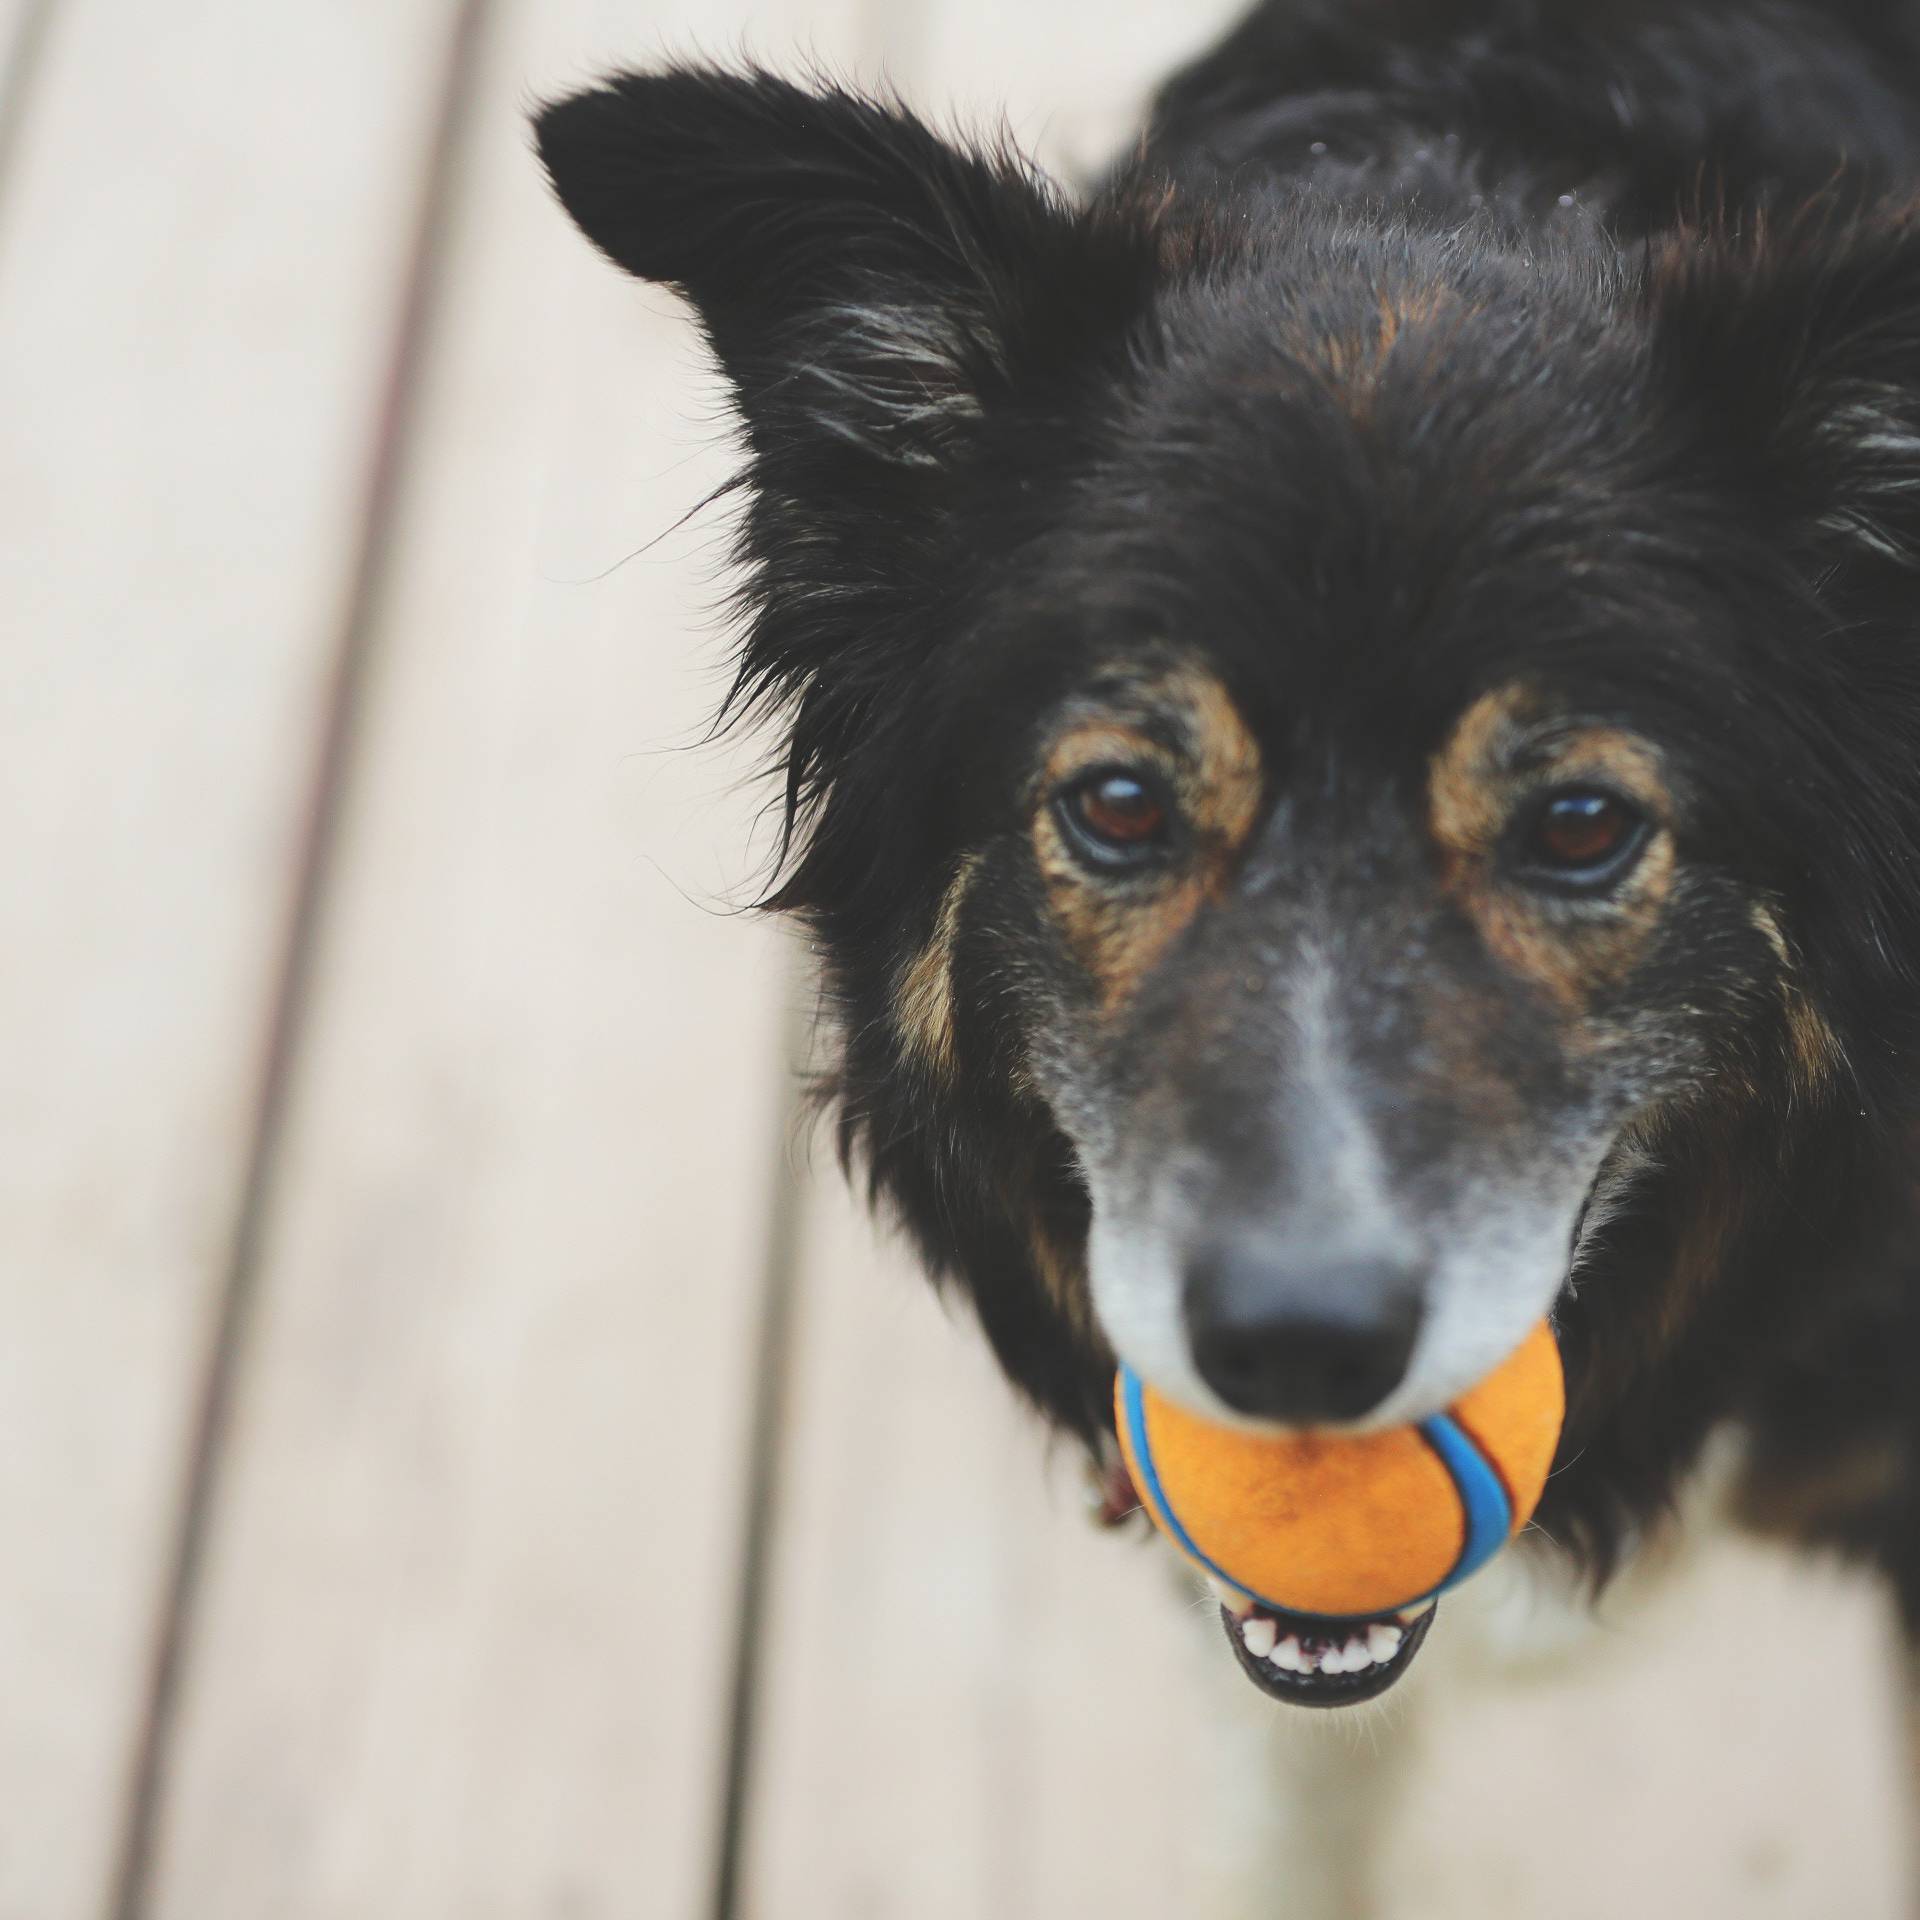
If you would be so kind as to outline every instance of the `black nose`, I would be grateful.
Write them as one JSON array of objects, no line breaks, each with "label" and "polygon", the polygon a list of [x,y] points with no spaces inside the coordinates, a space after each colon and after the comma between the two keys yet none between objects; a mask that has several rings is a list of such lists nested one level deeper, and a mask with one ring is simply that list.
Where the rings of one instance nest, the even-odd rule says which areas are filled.
[{"label": "black nose", "polygon": [[1356,1420],[1380,1404],[1405,1375],[1421,1321],[1424,1264],[1387,1257],[1277,1255],[1271,1246],[1226,1243],[1206,1248],[1188,1267],[1184,1307],[1195,1363],[1204,1380],[1227,1405],[1246,1415],[1301,1425]]}]

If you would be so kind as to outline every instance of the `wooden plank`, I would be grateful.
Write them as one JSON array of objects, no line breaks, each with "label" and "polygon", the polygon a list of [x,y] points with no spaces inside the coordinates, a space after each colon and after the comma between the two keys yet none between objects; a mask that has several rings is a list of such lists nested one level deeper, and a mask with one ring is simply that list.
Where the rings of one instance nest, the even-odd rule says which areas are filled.
[{"label": "wooden plank", "polygon": [[[23,71],[34,49],[32,43],[40,39],[47,23],[49,0],[0,0],[0,128],[17,106],[19,96],[14,91],[24,78]],[[4,157],[4,147],[0,147],[0,157]]]},{"label": "wooden plank", "polygon": [[[687,751],[722,684],[706,618],[718,534],[712,518],[619,565],[701,499],[725,471],[684,316],[600,263],[552,206],[527,147],[526,102],[614,53],[619,9],[501,0],[473,91],[388,583],[377,624],[277,1189],[163,1800],[149,1912],[191,1920],[357,1916],[694,1915],[706,1911],[723,1755],[750,1371],[786,1077],[780,1056],[785,951],[770,930],[713,910],[750,873],[745,847],[760,795],[732,791],[738,761]],[[724,47],[740,17],[710,6],[681,25]],[[812,8],[804,24],[827,45],[854,32]]]},{"label": "wooden plank", "polygon": [[1016,1410],[972,1326],[946,1317],[902,1250],[877,1251],[850,1201],[824,1186],[811,1197],[792,1423],[770,1619],[763,1651],[767,1684],[755,1769],[745,1911],[756,1920],[802,1920],[851,1913],[947,1920],[1095,1913],[1123,1916],[1200,1913],[1215,1832],[1205,1788],[1228,1791],[1206,1709],[1221,1697],[1218,1654],[1192,1598],[1145,1539],[1098,1533],[1087,1520],[1073,1463],[1061,1457],[1045,1472],[1038,1424]]},{"label": "wooden plank", "polygon": [[[410,183],[428,133],[447,7],[267,9],[221,0],[158,9],[64,0],[44,49],[0,205],[0,596],[8,662],[0,719],[0,804],[14,827],[0,842],[0,1284],[10,1336],[0,1346],[0,1534],[15,1544],[0,1591],[7,1702],[0,1723],[0,1913],[50,1920],[98,1913],[107,1887],[174,1523],[184,1450],[249,1145],[255,1089],[325,683],[338,633],[409,225]],[[293,102],[307,137],[287,138]]]},{"label": "wooden plank", "polygon": [[1490,1586],[1454,1596],[1417,1673],[1361,1726],[1268,1710],[1237,1675],[1209,1615],[1149,1545],[1085,1525],[1069,1460],[1044,1463],[1040,1435],[1012,1405],[971,1326],[943,1314],[902,1249],[878,1247],[851,1203],[824,1189],[811,1199],[794,1401],[747,1875],[752,1920],[804,1920],[845,1913],[1038,1920],[1085,1911],[1124,1920],[1300,1913],[1298,1861],[1271,1867],[1272,1909],[1258,1903],[1261,1825],[1326,1826],[1316,1790],[1346,1791],[1369,1766],[1389,1776],[1378,1821],[1360,1821],[1372,1868],[1365,1911],[1383,1920],[1590,1920],[1649,1908],[1727,1920],[1833,1912],[1889,1920],[1910,1911],[1902,1851],[1906,1787],[1897,1658],[1884,1604],[1867,1582],[1736,1539],[1718,1539],[1666,1578],[1626,1583],[1563,1658],[1490,1672],[1472,1617],[1494,1601]]},{"label": "wooden plank", "polygon": [[1631,1575],[1600,1605],[1597,1629],[1541,1673],[1480,1671],[1462,1642],[1471,1590],[1463,1589],[1428,1645],[1439,1656],[1416,1708],[1408,1793],[1381,1858],[1376,1903],[1383,1920],[1439,1915],[1486,1920],[1606,1920],[1637,1911],[1682,1914],[1705,1920],[1796,1920],[1813,1914],[1899,1920],[1915,1911],[1905,1846],[1910,1813],[1901,1662],[1886,1597],[1863,1579],[1735,1536],[1711,1537],[1668,1576]]},{"label": "wooden plank", "polygon": [[[24,88],[31,76],[25,71],[35,62],[45,43],[45,37],[51,23],[56,0],[0,0],[0,129],[22,102]],[[0,160],[5,158],[5,147],[0,145]]]}]

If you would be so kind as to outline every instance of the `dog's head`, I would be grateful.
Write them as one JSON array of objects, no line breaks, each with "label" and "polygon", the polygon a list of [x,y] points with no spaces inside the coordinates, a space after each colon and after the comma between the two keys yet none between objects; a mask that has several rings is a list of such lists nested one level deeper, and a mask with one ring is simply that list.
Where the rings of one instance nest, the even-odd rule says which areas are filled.
[{"label": "dog's head", "polygon": [[896,108],[754,76],[686,71],[625,79],[547,110],[540,147],[568,210],[615,262],[687,294],[735,391],[746,447],[744,698],[785,708],[797,847],[780,901],[811,918],[844,1022],[846,1122],[935,1262],[967,1279],[1008,1369],[1063,1420],[1094,1430],[1114,1352],[1179,1397],[1227,1419],[1344,1424],[1406,1421],[1446,1406],[1551,1310],[1655,1161],[1694,1196],[1636,1249],[1658,1272],[1600,1309],[1646,1322],[1602,1337],[1652,1347],[1677,1334],[1738,1236],[1726,1153],[1837,1097],[1871,1105],[1889,981],[1906,979],[1902,860],[1916,768],[1883,716],[1916,700],[1920,658],[1892,617],[1920,541],[1920,242],[1902,223],[1804,223],[1755,242],[1687,230],[1624,262],[1592,232],[1543,251],[1483,220],[1416,228],[1272,188],[1186,193],[1138,175],[1074,210],[1009,155],[957,151]]}]

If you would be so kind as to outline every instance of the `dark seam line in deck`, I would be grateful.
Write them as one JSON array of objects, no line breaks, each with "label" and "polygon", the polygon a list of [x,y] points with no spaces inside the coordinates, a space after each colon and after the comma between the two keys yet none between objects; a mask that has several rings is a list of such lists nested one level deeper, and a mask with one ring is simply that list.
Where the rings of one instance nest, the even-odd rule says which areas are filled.
[{"label": "dark seam line in deck", "polygon": [[5,194],[10,174],[10,166],[43,66],[57,0],[27,0],[7,47],[0,54],[0,224],[4,220]]},{"label": "dark seam line in deck", "polygon": [[428,346],[440,294],[458,161],[466,145],[468,106],[495,0],[461,0],[453,19],[433,112],[409,259],[381,401],[331,679],[322,710],[319,741],[257,1084],[248,1160],[211,1328],[198,1401],[183,1462],[173,1556],[165,1580],[122,1815],[119,1851],[106,1914],[110,1920],[143,1920],[150,1894],[149,1873],[165,1805],[166,1777],[216,1510],[233,1402],[274,1198],[276,1173],[311,995],[314,960],[327,905],[375,632],[392,566],[393,532]]},{"label": "dark seam line in deck", "polygon": [[722,1769],[720,1808],[713,1873],[712,1920],[738,1920],[751,1810],[763,1645],[767,1629],[782,1482],[782,1458],[795,1369],[794,1340],[797,1318],[797,1279],[805,1204],[802,1173],[793,1163],[810,1109],[801,1091],[811,1026],[796,1015],[790,1019],[783,1055],[789,1077],[786,1097],[781,1102],[771,1168],[773,1182],[759,1301],[759,1334],[749,1386],[746,1477]]}]

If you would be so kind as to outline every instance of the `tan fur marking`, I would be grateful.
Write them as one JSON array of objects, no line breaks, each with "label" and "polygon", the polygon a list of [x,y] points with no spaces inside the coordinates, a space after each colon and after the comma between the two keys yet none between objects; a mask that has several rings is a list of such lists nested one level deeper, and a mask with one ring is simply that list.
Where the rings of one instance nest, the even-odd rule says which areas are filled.
[{"label": "tan fur marking", "polygon": [[1094,1327],[1084,1249],[1067,1246],[1044,1219],[1036,1216],[1031,1223],[1030,1239],[1035,1268],[1046,1292],[1076,1332],[1089,1333]]},{"label": "tan fur marking", "polygon": [[1380,296],[1378,306],[1379,317],[1378,352],[1383,361],[1391,353],[1400,331],[1403,318],[1402,312],[1384,292]]},{"label": "tan fur marking", "polygon": [[1671,834],[1658,830],[1647,846],[1636,868],[1615,900],[1613,916],[1583,927],[1577,938],[1586,963],[1582,971],[1583,984],[1589,987],[1611,983],[1630,972],[1655,932],[1673,888],[1677,873],[1677,856]]},{"label": "tan fur marking", "polygon": [[[1207,901],[1224,897],[1238,857],[1259,816],[1263,787],[1260,751],[1233,702],[1219,682],[1194,665],[1177,664],[1145,674],[1123,697],[1127,712],[1092,716],[1062,733],[1047,754],[1033,828],[1036,856],[1067,941],[1098,982],[1100,1005],[1110,1013],[1126,1002]],[[1195,844],[1188,860],[1159,876],[1109,885],[1089,876],[1064,842],[1045,796],[1074,777],[1106,763],[1150,766],[1167,781]],[[1184,745],[1177,751],[1143,724],[1148,714]]]},{"label": "tan fur marking", "polygon": [[1581,974],[1564,945],[1525,905],[1501,897],[1490,890],[1476,890],[1466,898],[1488,950],[1511,972],[1531,980],[1564,1010],[1575,1015],[1585,1010],[1586,1001]]},{"label": "tan fur marking", "polygon": [[1324,333],[1294,343],[1294,351],[1307,363],[1317,362],[1330,375],[1340,398],[1357,423],[1364,424],[1371,414],[1379,382],[1387,362],[1405,333],[1434,321],[1458,302],[1451,290],[1436,285],[1422,288],[1377,292],[1375,329],[1352,334]]},{"label": "tan fur marking", "polygon": [[1789,983],[1782,988],[1787,1001],[1787,1020],[1794,1065],[1801,1086],[1810,1098],[1824,1093],[1842,1073],[1845,1055],[1836,1034],[1815,1005]]},{"label": "tan fur marking", "polygon": [[1551,778],[1558,782],[1592,778],[1611,784],[1642,802],[1657,817],[1670,810],[1671,803],[1657,756],[1644,740],[1614,728],[1590,728],[1571,735],[1563,746],[1556,746],[1552,756]]},{"label": "tan fur marking", "polygon": [[942,900],[932,938],[903,972],[895,997],[895,1020],[908,1056],[943,1078],[950,1077],[957,1066],[954,1032],[952,958],[960,914],[978,866],[978,855],[968,854],[962,860]]},{"label": "tan fur marking", "polygon": [[1768,904],[1756,902],[1751,909],[1751,922],[1767,941],[1780,964],[1779,988],[1784,1006],[1790,1052],[1796,1087],[1807,1099],[1817,1099],[1831,1087],[1845,1069],[1844,1049],[1821,1011],[1806,992],[1790,946],[1775,912]]},{"label": "tan fur marking", "polygon": [[[1672,1284],[1661,1289],[1656,1302],[1662,1346],[1669,1346],[1680,1337],[1697,1304],[1722,1275],[1743,1223],[1743,1182],[1722,1157],[1711,1169],[1705,1169],[1690,1183],[1689,1208],[1682,1221],[1672,1255]],[[1751,1089],[1743,1087],[1722,1089],[1736,1101],[1751,1098]]]},{"label": "tan fur marking", "polygon": [[[1594,995],[1630,971],[1654,934],[1677,879],[1677,854],[1666,823],[1673,809],[1657,756],[1646,742],[1618,728],[1593,727],[1557,734],[1544,727],[1545,711],[1528,689],[1515,683],[1485,694],[1466,710],[1429,770],[1429,827],[1441,854],[1446,886],[1473,917],[1490,952],[1512,971],[1532,981],[1568,1014],[1582,1014]],[[1604,908],[1558,909],[1527,890],[1503,883],[1494,871],[1494,854],[1514,812],[1531,792],[1584,779],[1600,780],[1637,800],[1654,824],[1654,834],[1629,878]]]},{"label": "tan fur marking", "polygon": [[1060,848],[1052,859],[1043,855],[1043,866],[1057,915],[1071,945],[1098,982],[1101,1007],[1110,1014],[1129,999],[1153,967],[1190,924],[1207,897],[1202,880],[1190,873],[1149,894],[1116,898],[1089,884],[1070,855]]},{"label": "tan fur marking", "polygon": [[1783,971],[1791,972],[1795,963],[1776,915],[1765,903],[1756,902],[1751,908],[1750,919],[1755,928],[1770,945]]},{"label": "tan fur marking", "polygon": [[1055,740],[1044,766],[1045,785],[1052,790],[1075,776],[1110,762],[1125,764],[1146,761],[1172,777],[1175,763],[1162,745],[1138,730],[1105,718],[1073,727]]},{"label": "tan fur marking", "polygon": [[1867,1512],[1884,1502],[1902,1483],[1906,1456],[1896,1435],[1866,1435],[1842,1450],[1805,1461],[1771,1461],[1746,1473],[1737,1490],[1735,1514],[1741,1523],[1762,1533],[1798,1539],[1814,1526]]},{"label": "tan fur marking", "polygon": [[1489,853],[1506,818],[1504,796],[1489,783],[1486,774],[1507,756],[1532,705],[1525,688],[1513,684],[1481,696],[1461,717],[1450,740],[1433,762],[1430,775],[1430,812],[1433,835],[1447,853],[1463,858]]},{"label": "tan fur marking", "polygon": [[1161,684],[1164,694],[1184,707],[1198,760],[1193,776],[1184,783],[1182,799],[1191,825],[1223,854],[1237,852],[1253,829],[1263,792],[1261,752],[1233,703],[1217,679],[1192,668],[1174,671]]},{"label": "tan fur marking", "polygon": [[1381,291],[1378,302],[1379,324],[1377,351],[1382,360],[1392,353],[1403,331],[1428,325],[1450,310],[1465,310],[1452,290],[1438,285],[1406,290],[1397,297]]}]

